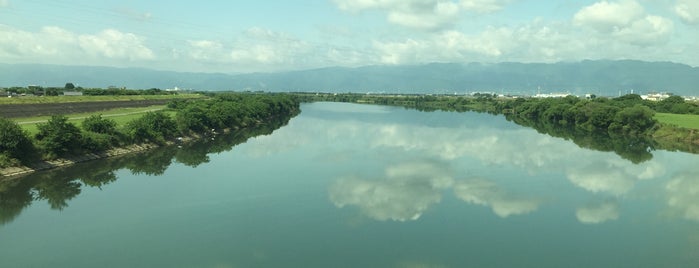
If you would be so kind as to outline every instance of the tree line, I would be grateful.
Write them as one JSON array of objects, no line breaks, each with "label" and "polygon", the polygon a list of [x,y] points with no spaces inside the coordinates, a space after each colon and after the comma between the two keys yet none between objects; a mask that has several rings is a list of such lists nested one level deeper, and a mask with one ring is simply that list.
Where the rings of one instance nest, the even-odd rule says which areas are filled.
[{"label": "tree line", "polygon": [[10,95],[26,95],[49,96],[57,96],[62,95],[66,92],[78,92],[88,96],[108,96],[131,95],[172,95],[178,93],[175,91],[162,90],[158,88],[142,89],[132,89],[112,87],[106,88],[85,88],[78,86],[76,86],[72,83],[66,83],[65,87],[46,87],[38,86],[16,87],[1,88],[0,91]]},{"label": "tree line", "polygon": [[197,134],[206,134],[227,129],[239,129],[261,124],[275,117],[295,115],[299,110],[299,103],[293,96],[285,94],[246,94],[224,93],[215,95],[207,99],[185,100],[174,100],[169,103],[167,111],[147,112],[142,116],[120,126],[114,120],[95,114],[85,119],[79,126],[68,121],[65,115],[54,115],[45,123],[37,124],[38,132],[32,137],[14,121],[0,117],[0,168],[22,164],[27,165],[37,161],[84,154],[137,143],[150,143],[163,144],[176,137]]},{"label": "tree line", "polygon": [[229,151],[235,146],[246,141],[251,137],[262,135],[268,135],[288,122],[293,114],[280,116],[276,116],[262,124],[232,132],[217,135],[215,139],[199,139],[190,143],[182,144],[181,148],[170,146],[156,148],[146,153],[129,155],[121,157],[103,159],[81,163],[76,165],[50,171],[30,174],[20,180],[14,180],[0,181],[0,226],[13,221],[23,210],[34,202],[46,201],[51,209],[60,210],[68,206],[68,201],[80,194],[82,190],[88,187],[106,187],[118,179],[117,171],[126,169],[133,174],[162,175],[175,161],[189,167],[195,167],[201,164],[209,162],[209,154]]}]

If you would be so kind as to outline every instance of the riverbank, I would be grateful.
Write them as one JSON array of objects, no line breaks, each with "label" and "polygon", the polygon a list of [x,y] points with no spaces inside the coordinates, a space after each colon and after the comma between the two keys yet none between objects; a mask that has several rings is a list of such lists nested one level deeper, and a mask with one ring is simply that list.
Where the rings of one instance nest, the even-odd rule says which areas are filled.
[{"label": "riverbank", "polygon": [[181,142],[184,136],[210,135],[228,128],[237,130],[257,126],[278,117],[291,117],[299,112],[299,103],[291,95],[281,94],[232,93],[213,94],[204,100],[190,100],[182,99],[168,103],[168,111],[148,112],[123,124],[97,115],[89,116],[79,127],[72,123],[64,116],[53,116],[45,123],[41,125],[38,132],[30,134],[15,122],[4,118],[0,122],[0,141],[4,141],[0,147],[0,166],[7,167],[0,172],[4,176],[13,176],[108,156],[114,154],[120,154],[144,150],[159,145],[166,145],[170,141]]},{"label": "riverbank", "polygon": [[45,170],[72,165],[78,163],[104,158],[116,156],[148,150],[158,146],[157,145],[151,144],[136,144],[125,147],[116,148],[102,152],[90,153],[85,155],[38,162],[29,166],[17,166],[0,169],[0,180],[11,179],[14,177],[20,177],[24,175],[38,171]]}]

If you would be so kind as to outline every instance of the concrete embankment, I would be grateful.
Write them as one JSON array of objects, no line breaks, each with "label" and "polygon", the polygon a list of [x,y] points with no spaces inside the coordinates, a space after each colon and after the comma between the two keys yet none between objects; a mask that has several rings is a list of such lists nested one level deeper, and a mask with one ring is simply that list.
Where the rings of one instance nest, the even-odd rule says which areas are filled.
[{"label": "concrete embankment", "polygon": [[111,149],[103,152],[95,153],[91,153],[79,156],[38,162],[28,166],[23,166],[11,167],[0,169],[0,180],[8,178],[17,177],[30,173],[38,171],[51,169],[71,165],[77,163],[109,157],[144,151],[158,147],[156,144],[135,144],[129,146]]}]

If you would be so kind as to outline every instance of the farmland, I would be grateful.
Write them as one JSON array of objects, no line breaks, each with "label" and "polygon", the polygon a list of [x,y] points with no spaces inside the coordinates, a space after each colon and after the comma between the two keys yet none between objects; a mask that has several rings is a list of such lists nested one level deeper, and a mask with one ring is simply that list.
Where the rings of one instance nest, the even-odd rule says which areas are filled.
[{"label": "farmland", "polygon": [[661,123],[672,125],[679,127],[691,129],[699,129],[699,115],[687,114],[682,114],[660,113],[656,113],[654,118]]}]

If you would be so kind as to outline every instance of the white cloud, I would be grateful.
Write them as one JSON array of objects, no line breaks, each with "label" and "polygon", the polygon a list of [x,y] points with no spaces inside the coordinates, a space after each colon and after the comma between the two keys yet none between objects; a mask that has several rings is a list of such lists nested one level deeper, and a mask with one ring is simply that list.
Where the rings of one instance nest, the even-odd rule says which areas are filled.
[{"label": "white cloud", "polygon": [[0,58],[14,62],[28,62],[37,61],[56,64],[92,64],[109,62],[110,60],[119,61],[123,60],[134,61],[150,60],[155,58],[154,53],[144,45],[144,39],[131,33],[125,33],[115,30],[106,30],[94,35],[85,34],[79,35],[59,27],[52,26],[44,27],[38,32],[27,32],[0,25]]},{"label": "white cloud", "polygon": [[688,24],[699,24],[699,1],[693,0],[678,0],[674,8],[675,13],[682,19],[682,21]]},{"label": "white cloud", "polygon": [[448,175],[448,168],[436,163],[424,162],[397,165],[388,167],[385,172],[385,179],[370,180],[353,177],[341,179],[334,183],[329,190],[329,197],[336,206],[341,208],[348,205],[358,206],[363,214],[375,220],[384,221],[388,220],[401,221],[416,220],[432,205],[441,201],[441,190],[450,187],[453,179]]},{"label": "white cloud", "polygon": [[11,4],[10,3],[9,0],[0,0],[0,8],[7,7]]},{"label": "white cloud", "polygon": [[498,11],[504,8],[504,6],[508,4],[512,0],[461,0],[460,3],[463,9],[467,11],[481,13],[489,13]]},{"label": "white cloud", "polygon": [[590,224],[598,224],[606,222],[611,220],[615,220],[619,218],[619,211],[618,204],[615,202],[610,201],[597,204],[589,205],[585,207],[579,208],[576,211],[576,217],[581,223]]},{"label": "white cloud", "polygon": [[258,27],[254,27],[247,30],[231,42],[224,43],[216,40],[189,40],[185,49],[185,54],[189,56],[189,59],[202,64],[212,64],[227,71],[234,70],[244,70],[248,71],[265,69],[270,70],[283,70],[287,68],[310,66],[322,64],[323,58],[313,54],[318,51],[313,50],[311,45],[290,35]]},{"label": "white cloud", "polygon": [[39,32],[35,33],[22,31],[6,26],[0,25],[0,57],[20,59],[27,58],[31,59],[60,57],[76,53],[77,43],[77,35],[57,27],[45,27]]},{"label": "white cloud", "polygon": [[484,59],[490,61],[502,55],[504,49],[511,45],[506,41],[512,36],[512,30],[505,28],[490,28],[478,35],[467,35],[458,31],[444,31],[429,37],[429,39],[421,40],[410,39],[400,42],[375,42],[374,47],[379,55],[381,63],[388,64],[409,64],[423,62],[443,62],[466,61],[478,61]]},{"label": "white cloud", "polygon": [[537,199],[516,197],[504,192],[495,184],[489,181],[482,179],[474,179],[472,180],[455,182],[454,189],[455,195],[459,198],[468,203],[490,207],[497,216],[504,218],[514,215],[521,215],[530,213],[537,210],[540,204]]},{"label": "white cloud", "polygon": [[648,15],[645,10],[640,4],[633,0],[625,0],[618,2],[613,2],[603,1],[583,8],[575,14],[573,21],[575,25],[592,29],[599,34],[611,38],[617,38],[625,42],[633,45],[644,46],[666,43],[669,39],[674,29],[672,21],[663,17],[652,15]]},{"label": "white cloud", "polygon": [[579,12],[575,14],[573,19],[576,24],[593,28],[600,32],[612,33],[626,27],[635,21],[643,18],[645,14],[645,10],[641,5],[634,1],[628,0],[618,2],[614,2],[602,1],[586,7],[582,8]]},{"label": "white cloud", "polygon": [[155,58],[153,51],[144,45],[144,38],[143,38],[131,33],[123,33],[117,30],[111,29],[107,29],[96,35],[82,35],[78,37],[80,47],[84,49],[89,55],[114,59],[127,59],[132,61],[141,60],[150,60]]},{"label": "white cloud", "polygon": [[503,8],[509,1],[497,0],[464,0],[460,1],[436,0],[335,0],[335,2],[340,9],[355,12],[371,9],[381,10],[387,12],[387,20],[391,23],[410,28],[424,30],[437,30],[450,27],[461,18],[463,12],[489,13],[497,11]]},{"label": "white cloud", "polygon": [[206,40],[188,40],[189,48],[189,55],[192,59],[206,61],[226,61],[226,52],[222,43],[216,41]]},{"label": "white cloud", "polygon": [[653,45],[659,43],[664,43],[669,40],[674,28],[672,21],[662,17],[649,15],[642,19],[634,21],[632,24],[625,28],[623,28],[614,34],[622,40],[634,45],[647,46]]}]

